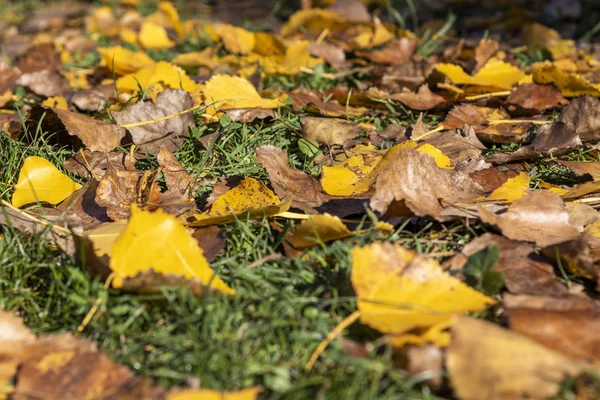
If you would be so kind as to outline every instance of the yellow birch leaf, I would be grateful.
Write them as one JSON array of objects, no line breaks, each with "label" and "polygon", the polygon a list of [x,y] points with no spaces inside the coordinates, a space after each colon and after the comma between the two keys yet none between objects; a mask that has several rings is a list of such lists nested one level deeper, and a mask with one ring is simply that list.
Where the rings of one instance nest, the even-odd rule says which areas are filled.
[{"label": "yellow birch leaf", "polygon": [[255,45],[255,34],[242,28],[226,24],[221,24],[214,27],[224,46],[229,52],[237,54],[247,54],[251,52]]},{"label": "yellow birch leaf", "polygon": [[473,76],[468,75],[460,66],[452,64],[437,64],[436,69],[447,76],[455,84],[459,84],[492,87],[509,90],[523,78],[525,74],[517,67],[499,60],[492,59]]},{"label": "yellow birch leaf", "polygon": [[164,61],[161,61],[152,66],[140,70],[136,72],[117,79],[116,86],[119,91],[129,93],[138,92],[140,84],[144,91],[154,83],[159,83],[165,88],[178,89],[182,89],[191,93],[200,86],[194,82],[185,72],[182,68]]},{"label": "yellow birch leaf", "polygon": [[335,240],[353,236],[353,232],[349,230],[345,224],[341,221],[339,217],[328,214],[312,215],[307,219],[303,221],[295,228],[291,242],[294,247],[299,249],[312,246],[319,243],[324,243]]},{"label": "yellow birch leaf", "polygon": [[216,103],[207,108],[207,112],[221,109],[244,108],[276,108],[284,103],[278,99],[268,99],[262,98],[253,85],[247,80],[241,77],[225,75],[216,75],[206,82],[203,92],[207,104]]},{"label": "yellow birch leaf", "polygon": [[334,11],[315,8],[311,8],[311,9],[299,10],[290,17],[285,25],[281,29],[281,36],[287,36],[298,31],[301,27],[311,32],[317,32],[319,33],[326,29],[335,32],[351,25],[347,20]]},{"label": "yellow birch leaf", "polygon": [[521,198],[526,194],[530,184],[529,176],[524,172],[512,178],[510,178],[499,187],[492,192],[488,197],[481,197],[465,202],[472,203],[484,202],[493,200],[509,202],[513,202]]},{"label": "yellow birch leaf", "polygon": [[257,386],[238,391],[226,392],[221,392],[216,390],[206,389],[184,389],[172,391],[167,395],[166,400],[256,400],[258,395],[262,391],[262,387]]},{"label": "yellow birch leaf", "polygon": [[50,97],[43,101],[42,105],[59,109],[64,110],[68,110],[68,105],[66,99],[62,96],[53,96],[55,97]]},{"label": "yellow birch leaf", "polygon": [[104,6],[98,8],[93,11],[86,21],[87,28],[90,33],[108,37],[112,37],[117,36],[119,32],[117,20],[111,7]]},{"label": "yellow birch leaf", "polygon": [[539,181],[539,186],[542,188],[547,190],[560,196],[562,196],[568,193],[569,193],[570,190],[559,186],[542,181]]},{"label": "yellow birch leaf", "polygon": [[284,56],[286,53],[286,45],[282,38],[277,35],[271,33],[265,32],[255,32],[255,44],[252,52],[264,57],[275,56]]},{"label": "yellow birch leaf", "polygon": [[439,346],[449,345],[450,335],[442,330],[451,324],[454,316],[471,311],[481,311],[494,304],[494,300],[473,289],[445,272],[437,261],[419,255],[396,244],[381,242],[360,248],[356,246],[352,252],[352,271],[351,280],[358,299],[357,305],[361,314],[360,321],[385,334],[391,335],[390,342],[397,347],[407,343],[424,342],[417,337],[426,334],[427,341]]},{"label": "yellow birch leaf", "polygon": [[363,49],[371,48],[379,46],[393,39],[394,35],[388,31],[384,25],[377,21],[372,31],[364,32],[360,34],[352,40],[352,43],[356,48]]},{"label": "yellow birch leaf", "polygon": [[88,81],[88,76],[90,73],[90,71],[73,69],[69,71],[65,71],[61,72],[64,77],[68,80],[69,86],[73,89],[78,89],[82,90],[89,89],[90,85]]},{"label": "yellow birch leaf", "polygon": [[441,168],[452,169],[454,168],[451,161],[447,156],[443,154],[443,152],[434,146],[428,143],[427,143],[415,149],[429,155],[433,157],[435,161],[437,166]]},{"label": "yellow birch leaf", "polygon": [[185,30],[183,25],[181,21],[177,10],[171,2],[165,1],[161,1],[159,4],[159,10],[165,14],[168,18],[173,28],[177,33],[181,37],[185,37]]},{"label": "yellow birch leaf", "polygon": [[238,219],[252,218],[254,219],[277,214],[287,210],[291,204],[291,199],[282,203],[276,195],[261,182],[253,178],[246,178],[237,186],[224,194],[218,198],[209,210],[201,214],[194,214],[195,221],[189,223],[190,226],[201,226],[230,223]]},{"label": "yellow birch leaf", "polygon": [[573,72],[562,71],[555,63],[546,62],[544,63],[536,63],[533,67],[533,81],[540,84],[552,84],[558,88],[565,97],[575,97],[587,94],[594,96],[600,96],[600,84],[594,84],[580,75]]},{"label": "yellow birch leaf", "polygon": [[274,74],[285,75],[296,75],[304,69],[310,69],[324,61],[320,58],[312,57],[308,51],[309,41],[299,40],[290,44],[287,49],[284,57],[278,56],[263,57],[259,61],[263,68],[263,72],[270,75]]},{"label": "yellow birch leaf", "polygon": [[132,205],[130,221],[113,245],[110,266],[111,270],[116,274],[112,284],[116,289],[123,286],[125,278],[131,278],[140,273],[152,270],[161,274],[172,274],[181,276],[187,279],[200,279],[204,285],[218,290],[226,294],[235,294],[235,290],[226,285],[214,272],[210,267],[197,242],[186,230],[183,224],[174,217],[160,210],[153,212],[143,211]]},{"label": "yellow birch leaf", "polygon": [[134,52],[119,46],[103,48],[98,48],[98,51],[102,57],[102,65],[112,71],[114,67],[114,73],[120,76],[136,72],[144,68],[152,66],[156,64],[149,56],[142,52]]},{"label": "yellow birch leaf", "polygon": [[175,42],[169,39],[166,29],[159,25],[149,21],[145,21],[142,25],[138,36],[138,40],[141,46],[145,49],[162,50],[171,48],[175,46]]},{"label": "yellow birch leaf", "polygon": [[31,156],[26,159],[19,173],[19,177],[12,198],[12,205],[18,207],[39,201],[48,203],[54,205],[60,203],[72,193],[81,187],[81,185],[73,181],[66,175],[62,173],[51,163],[46,159],[36,156]]},{"label": "yellow birch leaf", "polygon": [[212,69],[217,65],[217,61],[213,57],[214,52],[212,48],[207,48],[201,51],[186,53],[178,54],[172,61],[172,63],[180,66],[189,67],[206,67]]},{"label": "yellow birch leaf", "polygon": [[125,27],[122,27],[119,32],[119,36],[121,40],[127,43],[132,44],[137,44],[138,40],[138,36],[136,32],[133,29]]}]

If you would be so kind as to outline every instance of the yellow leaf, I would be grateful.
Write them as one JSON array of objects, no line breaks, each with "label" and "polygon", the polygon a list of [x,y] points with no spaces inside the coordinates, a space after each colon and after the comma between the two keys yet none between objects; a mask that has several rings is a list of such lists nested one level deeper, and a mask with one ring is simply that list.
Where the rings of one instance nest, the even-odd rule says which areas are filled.
[{"label": "yellow leaf", "polygon": [[312,8],[298,11],[291,16],[286,24],[281,29],[281,36],[287,36],[298,31],[301,27],[309,31],[319,33],[328,28],[332,33],[351,25],[335,11],[316,8]]},{"label": "yellow leaf", "polygon": [[116,47],[98,48],[98,51],[102,57],[102,65],[107,67],[111,71],[114,69],[115,74],[122,75],[133,73],[156,64],[149,56],[142,52],[133,52],[117,45]]},{"label": "yellow leaf", "polygon": [[526,194],[530,184],[529,176],[524,172],[512,178],[510,178],[499,187],[492,192],[488,197],[480,197],[466,202],[470,203],[474,203],[483,202],[491,200],[495,200],[507,202],[513,202],[521,198]]},{"label": "yellow leaf", "polygon": [[312,246],[319,243],[325,243],[333,240],[345,238],[353,236],[353,232],[349,230],[339,217],[328,214],[312,215],[307,219],[301,222],[295,229],[290,243],[296,248],[303,248]]},{"label": "yellow leaf", "polygon": [[87,28],[90,33],[108,37],[115,37],[119,32],[117,20],[111,7],[103,6],[95,9],[87,19]]},{"label": "yellow leaf", "polygon": [[62,173],[51,163],[46,159],[36,156],[29,156],[25,161],[19,173],[19,177],[12,198],[12,204],[16,207],[20,207],[26,204],[34,203],[38,201],[48,203],[54,205],[60,203],[72,193],[81,187],[81,185],[73,181],[66,175]]},{"label": "yellow leaf", "polygon": [[169,39],[166,29],[159,25],[149,21],[145,21],[142,25],[138,36],[138,40],[141,46],[146,49],[162,50],[171,48],[175,46],[175,42]]},{"label": "yellow leaf", "polygon": [[510,89],[522,79],[525,74],[518,68],[512,65],[495,59],[492,59],[473,76],[467,75],[460,66],[452,64],[438,64],[436,67],[437,70],[449,77],[454,84],[472,85],[493,87],[503,89]]},{"label": "yellow leaf", "polygon": [[168,18],[171,24],[177,33],[181,37],[185,37],[185,30],[183,25],[181,22],[178,12],[171,2],[165,1],[161,1],[159,4],[159,8]]},{"label": "yellow leaf", "polygon": [[98,258],[107,257],[111,257],[114,244],[116,240],[121,234],[127,225],[127,221],[123,220],[116,222],[110,222],[104,223],[95,228],[85,232],[84,237],[88,239],[92,244],[94,253]]},{"label": "yellow leaf", "polygon": [[[470,311],[480,311],[495,303],[494,300],[471,288],[459,280],[444,272],[437,261],[419,255],[396,244],[383,242],[360,248],[356,247],[352,252],[352,273],[351,278],[358,300],[357,306],[361,314],[361,321],[385,334],[390,334],[392,345],[402,346],[407,343],[423,343],[420,332],[426,334],[427,341],[441,347],[449,344],[450,336],[441,329],[450,325],[454,316]],[[421,330],[414,333],[415,328]]]},{"label": "yellow leaf", "polygon": [[443,154],[443,152],[434,146],[428,143],[427,143],[415,149],[429,155],[433,157],[435,161],[437,166],[441,168],[452,169],[454,168],[451,161],[447,156]]},{"label": "yellow leaf", "polygon": [[59,109],[64,110],[68,110],[68,105],[66,99],[62,96],[53,96],[55,97],[50,97],[43,101],[42,105]]},{"label": "yellow leaf", "polygon": [[221,392],[216,390],[206,389],[185,389],[173,391],[168,394],[166,400],[256,400],[258,395],[262,390],[261,386],[257,386],[238,391],[228,392]]},{"label": "yellow leaf", "polygon": [[121,40],[127,43],[132,44],[137,44],[138,42],[138,36],[135,30],[126,27],[122,27],[119,32],[119,36]]},{"label": "yellow leaf", "polygon": [[284,103],[277,99],[268,99],[262,98],[251,83],[247,80],[241,77],[225,75],[216,75],[206,82],[203,92],[207,104],[216,103],[208,107],[208,111],[221,109],[244,108],[276,108]]},{"label": "yellow leaf", "polygon": [[296,75],[304,69],[311,68],[324,61],[320,58],[312,57],[308,51],[309,42],[300,40],[290,44],[286,50],[285,57],[277,56],[266,57],[261,59],[260,62],[265,74],[269,74],[292,75]]},{"label": "yellow leaf", "polygon": [[266,32],[255,32],[255,45],[252,52],[264,57],[275,56],[285,56],[287,46],[286,45],[282,38],[277,35]]},{"label": "yellow leaf", "polygon": [[185,53],[179,54],[172,60],[173,64],[174,64],[186,67],[206,67],[211,69],[215,67],[217,64],[216,60],[213,57],[213,48],[207,48],[203,50],[198,52]]},{"label": "yellow leaf", "polygon": [[600,84],[594,84],[580,75],[573,72],[562,71],[555,63],[546,62],[544,63],[536,63],[533,67],[533,81],[540,84],[553,84],[560,90],[564,97],[575,97],[587,94],[594,96],[600,96]]},{"label": "yellow leaf", "polygon": [[164,88],[181,89],[190,92],[194,91],[199,85],[189,78],[183,69],[177,66],[164,61],[161,61],[154,65],[140,70],[137,72],[119,78],[116,83],[117,89],[122,92],[133,93],[139,91],[139,84],[144,91],[154,83],[160,83]]},{"label": "yellow leaf", "polygon": [[540,180],[538,185],[542,188],[547,190],[560,196],[562,196],[570,192],[570,190],[565,188],[560,187],[560,186],[548,183]]},{"label": "yellow leaf", "polygon": [[377,21],[372,31],[365,32],[360,34],[352,40],[352,42],[356,48],[363,49],[371,48],[379,46],[393,39],[394,35],[388,31],[385,27],[381,22]]},{"label": "yellow leaf", "polygon": [[87,78],[91,71],[73,69],[69,71],[63,71],[62,74],[69,81],[69,86],[73,89],[81,89],[83,90],[91,88]]},{"label": "yellow leaf", "polygon": [[255,38],[254,33],[246,30],[242,28],[226,24],[221,24],[214,27],[221,40],[225,48],[232,53],[239,54],[247,54],[251,52],[255,45]]},{"label": "yellow leaf", "polygon": [[227,294],[232,294],[236,292],[228,286],[212,271],[197,242],[186,230],[182,223],[172,216],[160,210],[153,212],[143,211],[132,205],[131,217],[123,232],[117,239],[114,244],[110,261],[110,269],[116,273],[113,283],[114,287],[119,288],[123,285],[125,278],[131,278],[142,272],[153,270],[162,274],[175,274],[189,279],[193,278],[200,279],[203,284]]},{"label": "yellow leaf", "polygon": [[261,182],[253,178],[246,178],[237,186],[224,194],[218,198],[209,210],[201,214],[194,214],[195,221],[188,224],[192,226],[203,226],[217,224],[231,223],[237,219],[254,218],[260,218],[277,214],[287,210],[291,204],[291,199],[282,203],[276,195]]}]

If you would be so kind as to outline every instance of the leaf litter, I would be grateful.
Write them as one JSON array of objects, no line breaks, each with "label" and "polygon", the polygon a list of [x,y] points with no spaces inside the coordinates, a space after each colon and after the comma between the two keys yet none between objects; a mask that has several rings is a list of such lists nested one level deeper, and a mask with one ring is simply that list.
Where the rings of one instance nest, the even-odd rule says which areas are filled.
[{"label": "leaf litter", "polygon": [[[275,383],[258,372],[241,383],[192,383],[169,390],[99,353],[94,342],[78,337],[105,307],[106,298],[97,298],[75,334],[35,335],[10,311],[0,313],[2,337],[2,381],[8,398],[82,398],[251,399],[281,395],[298,375],[323,374],[332,364],[352,363],[355,356],[370,359],[384,347],[394,354],[386,367],[407,375],[438,374],[422,381],[420,388],[460,398],[545,398],[559,394],[566,382],[599,374],[597,332],[600,252],[598,144],[600,140],[600,60],[596,46],[570,39],[568,35],[529,19],[516,29],[504,19],[487,18],[494,28],[484,34],[474,18],[459,17],[411,28],[390,2],[308,2],[276,24],[257,29],[209,19],[180,17],[188,14],[164,0],[150,13],[141,13],[140,2],[131,0],[100,7],[68,7],[35,11],[19,24],[0,25],[6,36],[0,95],[5,163],[0,224],[58,248],[111,288],[110,296],[150,294],[161,298],[165,287],[181,287],[203,301],[246,301],[262,295],[265,289],[248,277],[257,270],[304,264],[320,278],[335,271],[336,281],[310,282],[328,318],[293,361],[281,355],[278,362],[295,371]],[[253,240],[258,229],[262,239],[240,252],[263,251],[237,266],[234,244]],[[328,305],[340,295],[353,299],[341,312]],[[326,383],[317,392],[329,399]],[[348,348],[347,358],[330,358]],[[4,308],[21,312],[18,305],[3,304]]]}]

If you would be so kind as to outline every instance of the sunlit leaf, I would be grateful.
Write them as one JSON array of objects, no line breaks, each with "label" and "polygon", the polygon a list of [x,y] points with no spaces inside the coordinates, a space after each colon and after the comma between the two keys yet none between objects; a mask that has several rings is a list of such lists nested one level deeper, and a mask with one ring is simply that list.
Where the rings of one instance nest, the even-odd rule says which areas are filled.
[{"label": "sunlit leaf", "polygon": [[436,69],[447,76],[455,84],[473,85],[494,87],[504,89],[511,89],[525,75],[520,69],[510,64],[497,60],[491,60],[473,76],[468,75],[460,66],[452,64],[437,64]]}]

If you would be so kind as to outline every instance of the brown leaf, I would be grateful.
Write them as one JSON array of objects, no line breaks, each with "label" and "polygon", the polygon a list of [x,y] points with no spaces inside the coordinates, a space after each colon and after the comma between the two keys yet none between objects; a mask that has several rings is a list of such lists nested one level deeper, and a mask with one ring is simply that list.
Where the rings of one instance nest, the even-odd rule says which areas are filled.
[{"label": "brown leaf", "polygon": [[330,147],[334,145],[341,145],[361,134],[364,130],[356,123],[344,120],[338,119],[314,117],[300,117],[300,120],[305,138],[326,145]]},{"label": "brown leaf", "polygon": [[600,180],[600,162],[572,162],[560,160],[553,160],[569,168],[576,174],[580,176],[586,175],[590,175],[594,180]]},{"label": "brown leaf", "polygon": [[136,161],[146,159],[144,155],[137,153],[133,154],[133,159],[131,153],[125,153],[120,151],[104,152],[96,152],[85,150],[77,153],[74,157],[63,162],[63,166],[66,170],[83,178],[89,179],[91,178],[99,180],[104,176],[106,170],[110,164],[117,168],[133,171],[136,171],[135,164]]},{"label": "brown leaf", "polygon": [[419,141],[421,143],[428,143],[434,146],[450,159],[454,165],[466,160],[475,158],[480,156],[482,152],[486,148],[479,140],[471,127],[466,126],[461,129],[447,130],[430,134]]},{"label": "brown leaf", "polygon": [[12,89],[15,84],[17,79],[21,74],[20,69],[16,67],[12,67],[3,62],[0,62],[0,95],[4,94],[7,91]]},{"label": "brown leaf", "polygon": [[29,115],[28,124],[29,132],[35,132],[36,128],[40,123],[44,131],[59,133],[53,138],[61,144],[67,144],[71,143],[77,145],[83,144],[88,150],[95,151],[106,152],[111,150],[120,145],[125,133],[124,129],[118,129],[116,125],[108,123],[78,113],[37,105],[32,108]]},{"label": "brown leaf", "polygon": [[590,142],[595,143],[600,141],[600,101],[595,97],[589,95],[585,95],[580,97],[573,99],[570,104],[563,108],[557,121],[563,122],[574,129],[576,133],[584,143]]},{"label": "brown leaf", "polygon": [[313,56],[323,58],[326,62],[335,67],[338,68],[345,66],[347,64],[344,50],[336,45],[325,42],[315,43],[314,42],[309,44],[307,51]]},{"label": "brown leaf", "polygon": [[53,43],[40,43],[32,46],[19,58],[17,66],[22,73],[27,74],[41,71],[49,69],[54,69],[62,65],[60,53]]},{"label": "brown leaf", "polygon": [[405,87],[412,91],[416,90],[425,82],[425,78],[432,72],[435,67],[435,65],[425,60],[415,61],[417,60],[410,60],[410,61],[389,67],[382,77],[381,85],[389,91],[400,91]]},{"label": "brown leaf", "polygon": [[529,147],[535,151],[544,154],[559,155],[568,151],[577,149],[582,147],[582,143],[579,136],[571,126],[562,122],[555,122],[554,124],[541,126],[538,130],[536,137]]},{"label": "brown leaf", "polygon": [[429,87],[426,85],[419,86],[418,92],[406,91],[392,94],[388,97],[390,99],[398,101],[410,108],[414,110],[422,111],[429,110],[445,102],[444,98],[430,91]]},{"label": "brown leaf", "polygon": [[569,103],[568,100],[563,97],[559,89],[551,85],[541,85],[534,83],[525,83],[515,87],[506,101],[510,104],[519,107],[516,113],[511,111],[511,113],[519,115],[531,115],[543,112],[549,109],[559,108]]},{"label": "brown leaf", "polygon": [[252,122],[256,119],[275,118],[277,115],[276,110],[271,109],[257,108],[241,108],[237,109],[228,109],[223,111],[229,116],[232,121],[246,123]]},{"label": "brown leaf", "polygon": [[544,399],[556,395],[563,380],[568,376],[573,376],[586,371],[597,372],[598,368],[578,360],[570,359],[539,344],[526,337],[502,328],[492,323],[460,316],[451,328],[453,339],[447,351],[446,363],[451,383],[457,397],[467,400],[493,399],[503,400],[526,398],[533,399]]},{"label": "brown leaf", "polygon": [[55,68],[50,68],[39,71],[23,74],[16,80],[16,84],[26,87],[32,92],[39,96],[48,97],[64,95],[70,92],[71,88],[66,78]]},{"label": "brown leaf", "polygon": [[424,153],[411,149],[398,151],[391,163],[377,178],[375,195],[371,198],[370,205],[372,209],[384,213],[392,202],[403,200],[411,211],[420,216],[431,216],[442,219],[439,214],[444,208],[441,201],[452,204],[459,201],[474,198],[482,195],[483,191],[480,186],[476,184],[465,174],[451,170],[439,168],[432,157]]},{"label": "brown leaf", "polygon": [[382,50],[371,52],[356,52],[356,54],[378,64],[393,65],[404,63],[410,60],[416,50],[417,42],[416,40],[405,37],[390,41]]},{"label": "brown leaf", "polygon": [[197,228],[192,235],[197,241],[200,248],[202,248],[204,256],[209,263],[213,261],[216,257],[222,253],[225,248],[227,234],[219,227],[214,225],[205,227]]},{"label": "brown leaf", "polygon": [[188,173],[171,152],[165,148],[161,148],[157,156],[157,160],[162,170],[168,190],[177,190],[181,194],[189,193],[190,191],[194,191],[198,189],[200,185]]},{"label": "brown leaf", "polygon": [[60,222],[64,221],[71,229],[80,229],[84,231],[95,228],[102,223],[110,221],[106,208],[97,204],[95,198],[98,185],[97,181],[91,180],[84,186],[73,193],[56,208],[44,211],[45,219],[50,220],[49,216],[57,217],[56,222]]},{"label": "brown leaf", "polygon": [[301,91],[297,91],[288,94],[292,101],[292,106],[295,111],[305,110],[327,116],[348,117],[356,117],[364,114],[367,110],[365,109],[341,105],[338,101],[332,100],[325,102],[321,100],[321,97],[313,93]]},{"label": "brown leaf", "polygon": [[478,206],[479,215],[484,222],[496,225],[505,237],[512,239],[533,242],[542,247],[553,245],[576,238],[579,234],[578,230],[569,223],[569,214],[563,200],[556,194],[543,190],[539,190],[528,194],[510,205],[507,209],[503,209],[499,214],[484,206]]},{"label": "brown leaf", "polygon": [[366,6],[361,1],[357,0],[337,0],[333,5],[327,8],[334,11],[345,19],[351,22],[358,23],[368,23],[371,21],[371,17]]},{"label": "brown leaf", "polygon": [[70,100],[73,105],[80,111],[95,112],[101,112],[105,107],[110,98],[115,92],[114,86],[105,85],[94,87],[89,89],[76,91],[72,96]]},{"label": "brown leaf", "polygon": [[540,309],[550,311],[591,311],[599,309],[600,302],[591,299],[584,295],[578,294],[570,294],[558,297],[552,296],[513,295],[506,293],[503,297],[503,306],[509,309],[525,308],[528,309]]},{"label": "brown leaf", "polygon": [[[127,129],[132,134],[133,142],[142,150],[156,155],[162,146],[172,152],[177,151],[181,146],[188,132],[188,127],[193,125],[194,121],[193,113],[189,112],[178,116],[150,124]],[[120,112],[113,112],[113,116],[119,125],[123,125],[133,123],[152,120],[174,114],[188,109],[193,106],[193,100],[189,93],[183,90],[166,89],[157,96],[156,103],[150,101],[138,102],[128,109]]]},{"label": "brown leaf", "polygon": [[492,167],[474,171],[468,175],[477,183],[487,192],[491,192],[499,187],[504,183],[510,178],[516,176],[516,173],[506,173],[502,172],[497,168]]},{"label": "brown leaf", "polygon": [[476,65],[475,69],[478,70],[482,68],[489,60],[499,49],[499,44],[497,41],[490,39],[482,39],[479,43],[475,49],[475,57]]},{"label": "brown leaf", "polygon": [[458,253],[443,265],[453,270],[461,270],[467,262],[468,258],[476,253],[485,249],[489,245],[494,245],[499,249],[500,257],[493,270],[503,274],[506,287],[512,294],[559,295],[564,295],[568,293],[567,289],[558,279],[552,266],[542,257],[536,255],[532,246],[526,243],[510,240],[498,235],[487,233],[470,242]]},{"label": "brown leaf", "polygon": [[270,145],[265,145],[255,149],[258,162],[265,168],[275,192],[280,198],[286,198],[292,196],[292,206],[303,209],[321,206],[325,202],[332,198],[324,193],[320,183],[314,178],[299,170],[290,167],[288,155],[278,147]]},{"label": "brown leaf", "polygon": [[597,288],[600,287],[600,239],[588,233],[584,233],[574,238],[570,238],[566,239],[560,243],[552,245],[542,250],[542,253],[548,258],[557,264],[559,260],[562,266],[566,268],[576,275],[582,277],[595,281],[597,284]]},{"label": "brown leaf", "polygon": [[89,9],[86,5],[66,4],[61,4],[48,7],[45,7],[35,11],[28,17],[20,28],[20,33],[29,34],[45,31],[51,28],[58,29],[63,28],[66,24],[68,20],[84,16]]}]

